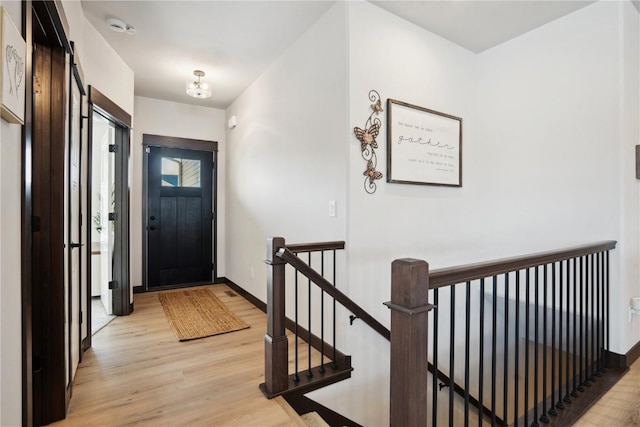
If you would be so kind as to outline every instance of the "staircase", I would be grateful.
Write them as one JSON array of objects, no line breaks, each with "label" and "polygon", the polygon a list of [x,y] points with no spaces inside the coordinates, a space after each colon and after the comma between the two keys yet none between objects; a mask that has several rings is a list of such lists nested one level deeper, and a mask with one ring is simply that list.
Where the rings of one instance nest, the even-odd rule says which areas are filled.
[{"label": "staircase", "polygon": [[[283,238],[268,239],[268,288],[267,333],[265,337],[265,382],[259,386],[267,397],[284,396],[288,401],[303,398],[304,393],[349,378],[352,370],[350,357],[337,351],[335,340],[335,308],[338,303],[391,342],[390,426],[486,425],[507,425],[536,426],[540,423],[567,425],[574,421],[625,372],[612,365],[608,350],[609,251],[615,248],[616,242],[608,241],[566,249],[433,271],[425,261],[410,259],[395,260],[392,265],[391,301],[385,303],[391,311],[391,332],[335,287],[336,250],[344,250],[344,242],[286,245]],[[300,360],[298,352],[293,355],[294,369],[289,373],[286,328],[292,329],[297,345],[299,338],[321,353],[320,363]],[[326,419],[329,425],[358,425],[354,423]],[[285,301],[295,304],[294,310],[286,310]],[[295,295],[286,298],[287,289]],[[285,317],[293,311],[292,319]]]}]

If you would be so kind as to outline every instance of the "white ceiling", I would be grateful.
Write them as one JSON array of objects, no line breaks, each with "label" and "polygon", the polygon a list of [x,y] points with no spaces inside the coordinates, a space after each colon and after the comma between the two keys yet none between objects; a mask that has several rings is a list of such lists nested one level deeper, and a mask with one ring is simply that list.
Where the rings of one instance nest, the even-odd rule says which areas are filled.
[{"label": "white ceiling", "polygon": [[479,53],[577,10],[596,1],[568,0],[527,0],[507,1],[503,0],[493,1],[486,0],[466,1],[462,0],[446,1],[369,1],[407,20],[473,52]]},{"label": "white ceiling", "polygon": [[[85,16],[135,72],[135,95],[218,108],[226,108],[280,55],[336,2],[327,0],[269,1],[106,1],[82,0]],[[594,2],[574,0],[526,1],[451,0],[437,1],[375,1],[370,2],[474,52],[481,52]],[[195,69],[204,70],[213,85],[213,96],[208,99],[195,99],[186,95],[185,90],[187,79]],[[136,28],[136,35],[110,31],[106,22],[107,18],[117,18]]]}]

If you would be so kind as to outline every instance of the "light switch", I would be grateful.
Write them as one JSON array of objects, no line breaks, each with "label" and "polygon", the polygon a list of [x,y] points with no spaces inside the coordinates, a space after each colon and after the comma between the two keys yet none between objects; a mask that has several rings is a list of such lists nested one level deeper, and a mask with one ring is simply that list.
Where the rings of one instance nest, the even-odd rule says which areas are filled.
[{"label": "light switch", "polygon": [[336,217],[336,202],[334,201],[329,201],[329,217]]}]

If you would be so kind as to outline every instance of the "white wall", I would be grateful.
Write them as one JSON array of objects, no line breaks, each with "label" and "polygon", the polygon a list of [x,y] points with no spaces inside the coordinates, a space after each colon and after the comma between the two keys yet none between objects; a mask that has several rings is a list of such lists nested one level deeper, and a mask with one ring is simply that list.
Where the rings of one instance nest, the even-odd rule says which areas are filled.
[{"label": "white wall", "polygon": [[136,119],[136,125],[133,134],[131,154],[131,213],[130,217],[131,281],[131,286],[142,286],[142,200],[143,134],[148,134],[205,140],[218,141],[217,199],[218,205],[218,233],[217,237],[218,253],[218,277],[225,276],[225,167],[226,138],[225,133],[226,128],[225,111],[218,109],[177,103],[141,97],[135,97],[134,115]]},{"label": "white wall", "polygon": [[69,26],[69,39],[75,43],[76,50],[80,59],[80,64],[85,74],[85,86],[92,85],[125,111],[133,116],[134,104],[134,75],[133,71],[97,31],[84,15],[81,2],[74,0],[63,0],[62,4]]},{"label": "white wall", "polygon": [[635,177],[635,146],[640,143],[640,15],[631,2],[621,2],[618,8],[618,38],[620,47],[618,72],[619,78],[618,94],[619,98],[619,126],[621,137],[619,154],[618,181],[620,188],[620,202],[621,218],[619,239],[620,243],[620,276],[619,291],[612,293],[612,309],[614,316],[611,323],[618,326],[612,332],[612,350],[623,354],[640,340],[640,318],[636,316],[629,322],[625,309],[628,305],[631,297],[640,296],[640,272],[639,268],[640,256],[640,182]]},{"label": "white wall", "polygon": [[[350,125],[362,126],[370,113],[368,91],[378,89],[383,99],[392,98],[463,117],[463,188],[444,188],[379,182],[375,195],[364,193],[362,171],[366,168],[356,138],[350,136],[348,218],[347,224],[348,294],[383,323],[388,323],[388,311],[380,304],[390,298],[390,261],[403,257],[423,258],[434,268],[558,248],[612,238],[620,242],[612,257],[612,325],[612,350],[623,354],[639,339],[637,331],[630,335],[625,311],[630,296],[638,294],[638,182],[633,178],[634,164],[632,150],[638,139],[638,14],[628,2],[600,2],[483,53],[477,56],[365,2],[349,3]],[[388,365],[388,344],[357,322],[343,337],[356,369],[351,380],[313,394],[315,399],[366,426],[388,418],[388,378],[378,367]],[[383,129],[378,139],[378,169],[386,174],[386,116],[382,115]],[[378,402],[374,409],[367,403]]]},{"label": "white wall", "polygon": [[86,85],[92,85],[130,115],[134,116],[134,73],[92,25],[85,19],[81,55],[82,66],[86,76]]},{"label": "white wall", "polygon": [[[347,173],[348,197],[347,228],[348,295],[388,327],[389,319],[388,310],[382,303],[390,298],[390,266],[393,259],[410,256],[432,258],[438,243],[442,250],[460,252],[462,236],[449,240],[451,223],[464,228],[463,217],[472,201],[469,197],[472,193],[468,186],[458,189],[403,185],[386,183],[386,115],[387,105],[383,104],[386,113],[381,114],[382,130],[377,139],[378,170],[384,174],[374,194],[367,194],[363,187],[366,164],[361,155],[360,143],[350,131],[347,137],[348,155]],[[464,118],[465,175],[462,179],[468,182],[474,164],[466,159],[474,157],[476,114],[475,55],[367,2],[350,2],[348,10],[349,40],[349,128],[356,126],[363,127],[371,111],[368,94],[371,89],[378,90],[384,103],[388,97],[444,112]],[[356,321],[352,327],[343,325],[342,350],[351,355],[355,369],[351,379],[334,386],[332,390],[320,390],[314,394],[314,398],[363,425],[381,425],[388,421],[389,385],[389,343],[361,322]]]},{"label": "white wall", "polygon": [[[283,236],[291,243],[319,241],[344,240],[346,219],[346,132],[348,126],[346,58],[347,52],[344,4],[336,4],[298,40],[227,109],[227,117],[237,115],[238,127],[227,132],[226,196],[227,252],[226,277],[264,301],[266,297],[265,272],[266,242],[267,236]],[[337,216],[331,219],[328,214],[330,199],[337,202]]]},{"label": "white wall", "polygon": [[21,177],[21,126],[1,121],[0,168],[0,412],[0,426],[21,425],[22,360],[21,345],[21,259],[21,193],[20,187]]},{"label": "white wall", "polygon": [[[8,123],[0,118],[0,426],[21,426],[22,412],[21,397],[22,393],[21,314],[21,183],[21,152],[22,142],[20,125]],[[22,2],[2,0],[0,6],[4,7],[17,27],[21,30],[22,14]]]},{"label": "white wall", "polygon": [[[631,5],[620,2],[599,2],[480,55],[478,63],[479,87],[479,136],[489,157],[505,159],[499,167],[488,168],[486,185],[500,194],[495,204],[501,213],[497,219],[517,233],[501,242],[508,247],[517,247],[527,251],[531,248],[550,248],[608,239],[618,240],[618,247],[612,254],[612,324],[618,325],[611,332],[611,350],[624,354],[639,338],[629,336],[625,310],[628,305],[631,288],[638,288],[638,183],[635,179],[634,145],[638,140],[638,119],[637,14]],[[636,33],[628,39],[633,41],[628,60],[624,57],[625,33]],[[623,14],[635,20],[635,29],[625,25]],[[628,103],[625,98],[627,90],[632,90]],[[628,124],[623,124],[624,117],[630,114]]]}]

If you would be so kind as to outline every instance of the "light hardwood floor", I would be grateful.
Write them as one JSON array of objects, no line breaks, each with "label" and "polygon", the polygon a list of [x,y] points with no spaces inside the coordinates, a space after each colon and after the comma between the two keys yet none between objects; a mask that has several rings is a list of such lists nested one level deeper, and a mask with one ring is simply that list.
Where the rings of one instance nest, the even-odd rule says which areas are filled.
[{"label": "light hardwood floor", "polygon": [[[225,285],[214,285],[208,287],[235,313],[251,325],[249,329],[188,342],[178,342],[171,331],[156,293],[135,294],[135,313],[126,317],[119,317],[93,336],[93,348],[87,351],[76,375],[73,395],[67,419],[53,425],[58,426],[299,426],[306,425],[282,398],[267,400],[258,389],[258,384],[264,381],[264,334],[266,330],[266,315],[240,296],[232,297],[225,292],[231,290]],[[610,427],[640,426],[640,359],[618,383],[574,425],[581,427],[603,426]],[[306,345],[302,342],[299,347],[301,361],[306,359]],[[312,356],[314,364],[319,364],[319,356],[315,351]],[[290,355],[293,355],[293,340],[290,336]]]},{"label": "light hardwood floor", "polygon": [[640,358],[631,366],[629,371],[593,406],[589,410],[578,422],[573,425],[578,427],[593,427],[597,426],[608,427],[617,427],[640,426]]},{"label": "light hardwood floor", "polygon": [[[126,425],[155,426],[285,426],[305,425],[282,398],[267,400],[257,388],[264,379],[264,336],[266,329],[266,315],[240,296],[233,297],[224,292],[231,290],[225,285],[213,285],[208,287],[235,313],[251,325],[249,329],[187,342],[178,342],[170,329],[156,293],[135,294],[135,312],[131,316],[117,318],[93,336],[93,348],[87,351],[77,372],[67,420],[53,424],[57,426],[122,426]],[[306,346],[300,348],[300,354],[306,354]]]}]

